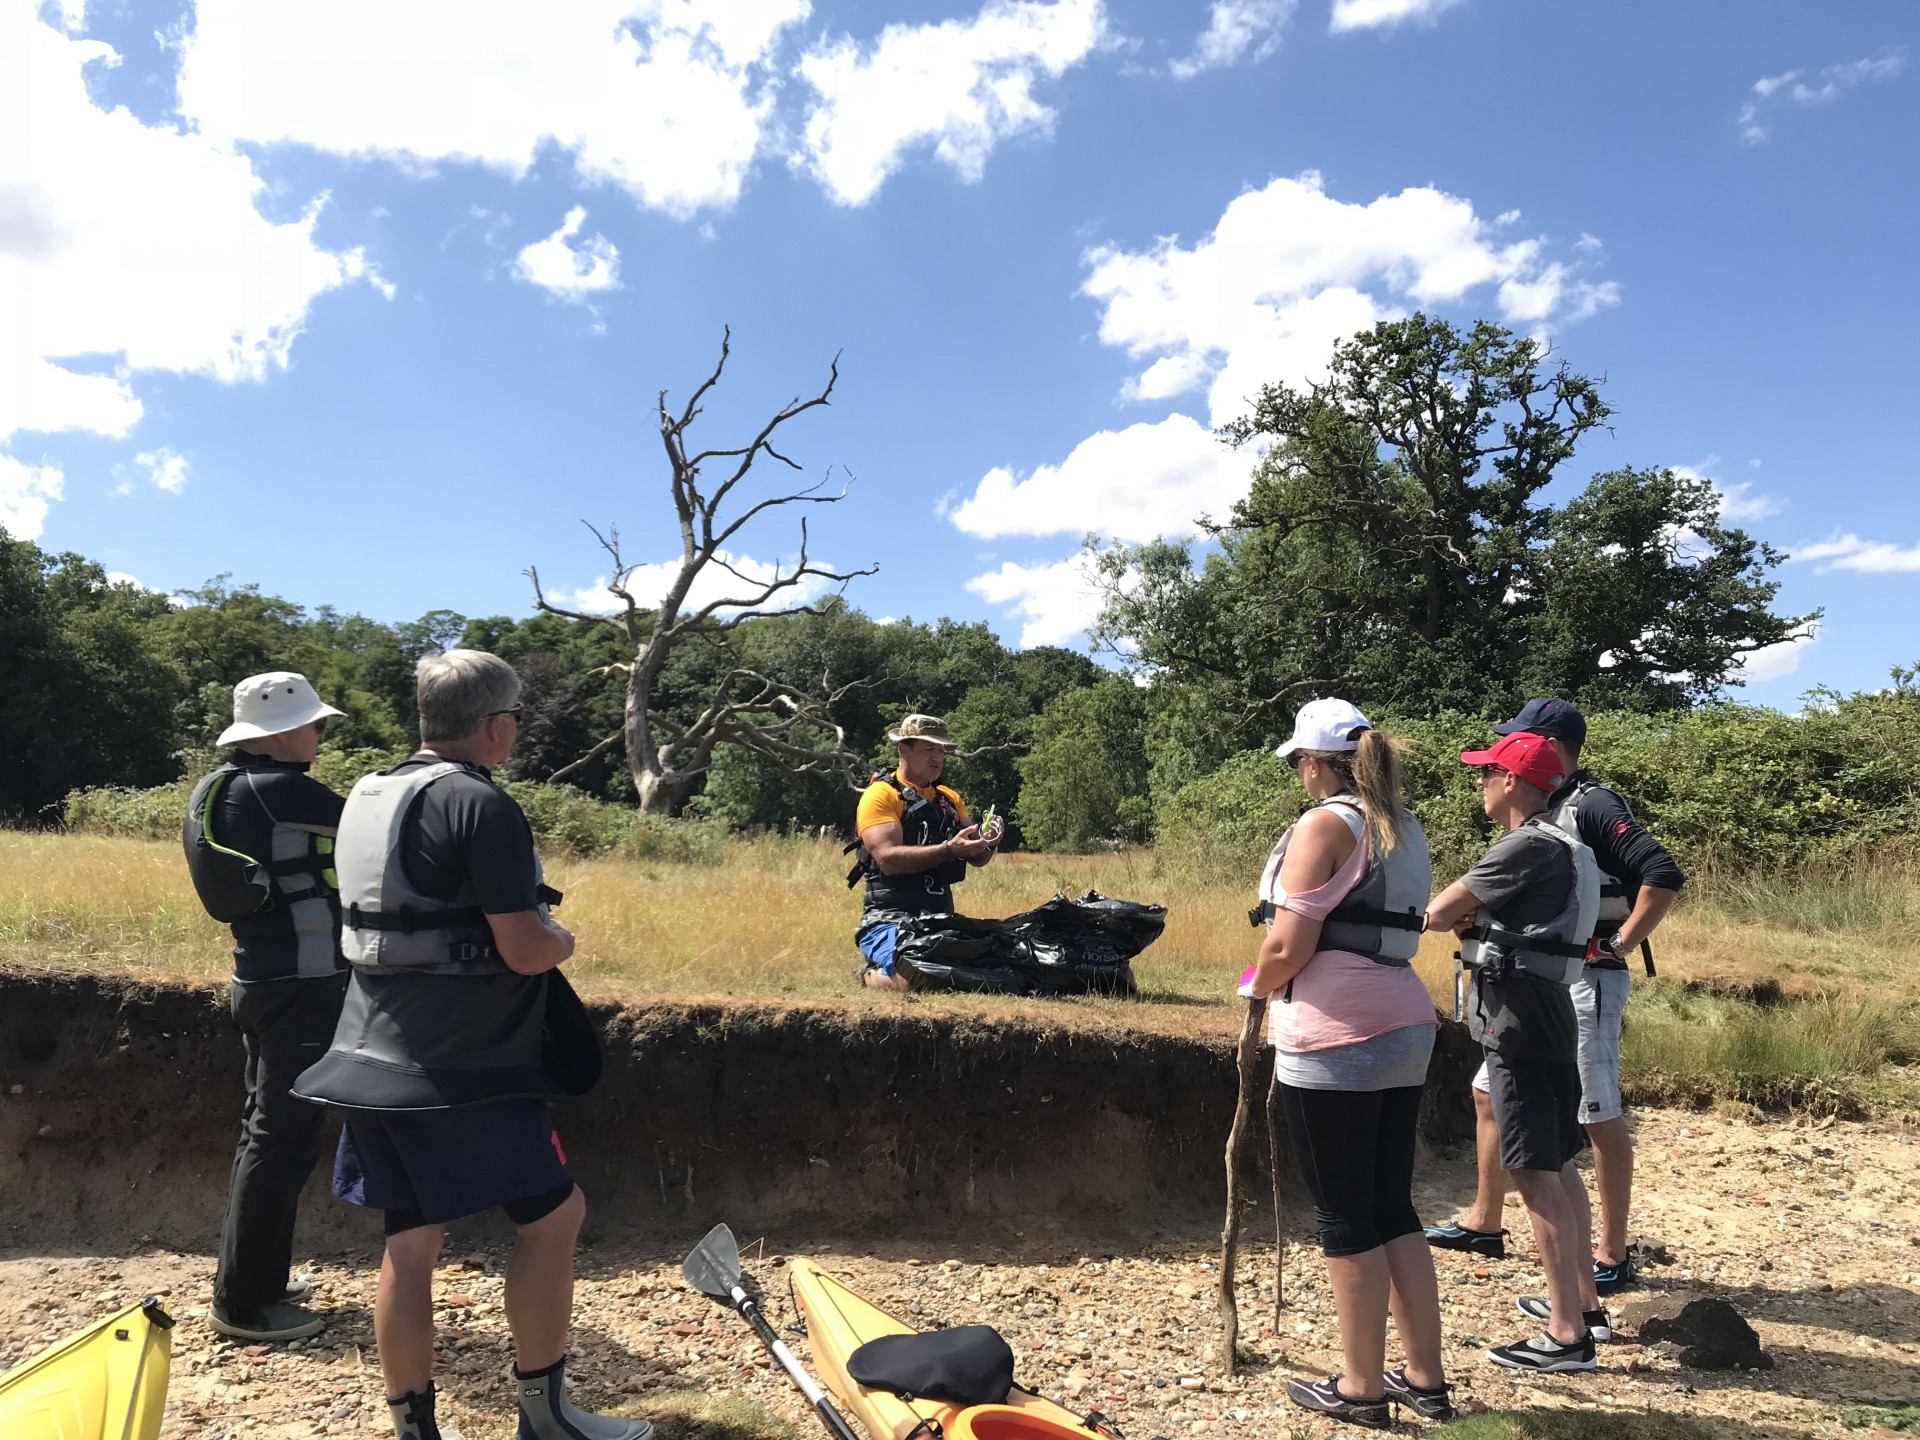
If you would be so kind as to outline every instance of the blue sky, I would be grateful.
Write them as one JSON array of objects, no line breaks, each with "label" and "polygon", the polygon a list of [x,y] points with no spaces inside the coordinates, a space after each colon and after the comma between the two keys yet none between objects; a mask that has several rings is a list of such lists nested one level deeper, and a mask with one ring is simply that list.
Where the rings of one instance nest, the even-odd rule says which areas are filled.
[{"label": "blue sky", "polygon": [[[580,521],[619,522],[631,563],[675,557],[652,400],[703,378],[730,323],[735,357],[699,433],[727,445],[843,357],[834,406],[797,421],[786,443],[811,478],[855,474],[850,499],[812,514],[815,559],[882,570],[849,592],[872,615],[987,619],[1011,642],[1075,643],[1087,602],[1072,558],[1087,530],[1139,541],[1229,509],[1247,469],[1206,435],[1264,381],[1309,377],[1337,335],[1413,307],[1545,334],[1577,369],[1605,376],[1616,425],[1575,458],[1571,482],[1619,465],[1686,465],[1718,482],[1738,523],[1788,551],[1782,606],[1827,612],[1816,639],[1759,658],[1744,697],[1785,706],[1812,684],[1871,687],[1920,653],[1909,624],[1920,579],[1920,506],[1904,421],[1920,379],[1913,237],[1920,218],[1920,13],[1907,3],[1559,6],[1512,0],[1107,0],[869,5],[800,0],[580,0],[566,6],[391,0],[0,0],[0,525],[170,591],[224,572],[295,599],[400,620],[439,606],[474,615],[528,611],[526,567],[588,606],[609,567]],[[777,512],[742,534],[735,562],[751,574],[792,555],[796,533]]]}]

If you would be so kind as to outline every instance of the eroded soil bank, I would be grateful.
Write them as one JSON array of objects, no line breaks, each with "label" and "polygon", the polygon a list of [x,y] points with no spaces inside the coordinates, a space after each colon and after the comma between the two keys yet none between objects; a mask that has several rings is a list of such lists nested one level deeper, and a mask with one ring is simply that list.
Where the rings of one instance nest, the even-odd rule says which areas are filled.
[{"label": "eroded soil bank", "polygon": [[[1236,1096],[1231,1039],[1221,1035],[1169,1035],[1054,1016],[1039,1002],[991,1015],[958,1015],[913,1005],[669,1003],[596,1007],[609,1054],[606,1080],[595,1097],[556,1116],[600,1234],[657,1233],[723,1214],[742,1227],[869,1226],[874,1233],[989,1233],[1034,1227],[1090,1240],[1216,1224],[1225,1193],[1220,1152]],[[124,1243],[142,1236],[184,1250],[209,1248],[217,1234],[238,1115],[241,1053],[221,989],[147,984],[68,975],[0,975],[0,1185],[8,1196],[0,1239],[11,1245]],[[1427,1134],[1439,1142],[1465,1134],[1472,1053],[1457,1027],[1449,1027],[1436,1059]],[[371,1234],[366,1217],[324,1200],[321,1175],[303,1212],[303,1243],[318,1245]],[[1249,1165],[1263,1164],[1266,1144],[1256,1139]],[[1248,1191],[1265,1194],[1264,1175],[1251,1174]]]}]

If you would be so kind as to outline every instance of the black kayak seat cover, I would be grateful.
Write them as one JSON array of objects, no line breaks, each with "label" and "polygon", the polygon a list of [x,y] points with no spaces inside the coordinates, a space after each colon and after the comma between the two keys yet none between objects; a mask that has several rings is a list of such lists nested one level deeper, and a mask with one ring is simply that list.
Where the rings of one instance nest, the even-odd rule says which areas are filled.
[{"label": "black kayak seat cover", "polygon": [[966,1325],[933,1331],[882,1336],[861,1344],[847,1358],[848,1375],[863,1386],[907,1397],[933,1399],[964,1405],[1004,1403],[1013,1384],[1013,1354],[1006,1340],[990,1325]]}]

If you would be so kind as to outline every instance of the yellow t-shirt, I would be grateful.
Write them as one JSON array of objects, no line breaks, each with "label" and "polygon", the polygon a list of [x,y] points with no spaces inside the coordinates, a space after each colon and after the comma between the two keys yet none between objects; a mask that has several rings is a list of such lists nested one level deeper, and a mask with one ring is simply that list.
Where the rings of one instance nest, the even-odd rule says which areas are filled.
[{"label": "yellow t-shirt", "polygon": [[[861,794],[856,813],[856,834],[862,834],[875,825],[901,822],[906,806],[905,797],[890,784],[882,780],[871,783]],[[950,803],[964,823],[969,817],[964,803],[956,790],[938,784],[933,788]],[[903,785],[908,784],[903,772],[896,769],[893,777]]]}]

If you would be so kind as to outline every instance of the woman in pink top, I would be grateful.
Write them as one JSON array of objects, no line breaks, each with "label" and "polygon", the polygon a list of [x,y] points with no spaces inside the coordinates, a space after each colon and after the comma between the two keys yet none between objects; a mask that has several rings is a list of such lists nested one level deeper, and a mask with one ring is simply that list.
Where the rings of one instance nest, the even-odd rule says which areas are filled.
[{"label": "woman in pink top", "polygon": [[[1320,1382],[1288,1381],[1288,1397],[1304,1408],[1361,1426],[1390,1428],[1392,1402],[1439,1420],[1453,1414],[1442,1370],[1437,1285],[1430,1252],[1411,1195],[1416,1123],[1437,1020],[1431,998],[1409,963],[1418,943],[1432,877],[1424,833],[1402,800],[1400,766],[1392,744],[1349,702],[1326,698],[1301,707],[1292,739],[1279,748],[1315,803],[1277,844],[1261,879],[1262,910],[1269,924],[1251,980],[1251,994],[1268,997],[1281,1101],[1295,1155],[1312,1199],[1341,1329],[1345,1372]],[[1386,1323],[1390,1308],[1407,1355],[1404,1366],[1386,1369]]]}]

